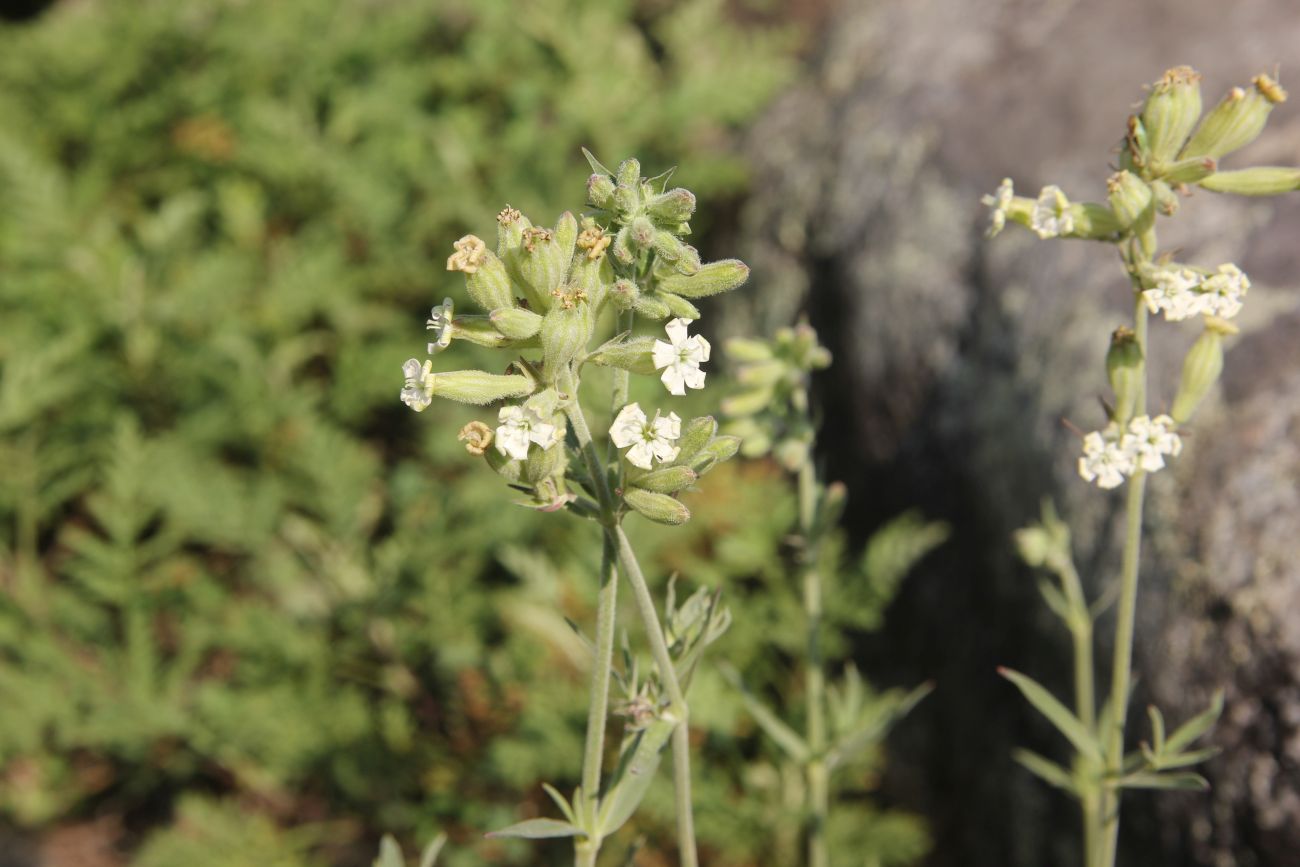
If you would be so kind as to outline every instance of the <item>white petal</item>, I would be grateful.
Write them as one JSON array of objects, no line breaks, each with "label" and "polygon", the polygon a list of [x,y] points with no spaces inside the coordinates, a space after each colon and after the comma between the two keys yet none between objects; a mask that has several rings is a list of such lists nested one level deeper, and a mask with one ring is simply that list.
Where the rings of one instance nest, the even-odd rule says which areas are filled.
[{"label": "white petal", "polygon": [[665,330],[671,342],[674,346],[678,346],[684,342],[687,338],[689,320],[682,318],[675,318],[667,323]]},{"label": "white petal", "polygon": [[697,366],[680,365],[679,367],[681,376],[687,386],[693,389],[700,389],[704,388],[706,373]]},{"label": "white petal", "polygon": [[671,394],[678,395],[685,395],[685,379],[682,372],[683,366],[679,364],[673,364],[665,368],[661,376],[661,380],[668,389]]},{"label": "white petal", "polygon": [[544,449],[549,448],[558,441],[558,428],[554,425],[544,422],[539,422],[532,425],[529,435],[530,439]]},{"label": "white petal", "polygon": [[495,444],[499,452],[515,459],[522,460],[527,459],[530,442],[527,430],[521,427],[509,425],[498,427],[496,431]]},{"label": "white petal", "polygon": [[633,465],[643,469],[651,469],[653,452],[652,445],[646,441],[641,441],[632,447],[627,453],[627,458]]},{"label": "white petal", "polygon": [[655,368],[660,369],[675,363],[678,358],[678,349],[671,344],[656,339],[652,349],[652,360]]},{"label": "white petal", "polygon": [[646,422],[646,416],[637,403],[632,403],[623,408],[613,422],[610,431],[610,437],[618,448],[625,448],[641,439],[641,432]]},{"label": "white petal", "polygon": [[411,380],[415,379],[420,375],[421,369],[421,364],[416,358],[410,358],[403,365],[403,372],[406,379]]},{"label": "white petal", "polygon": [[703,336],[697,335],[693,339],[696,343],[697,351],[699,355],[698,360],[701,362],[706,362],[710,359],[711,345]]},{"label": "white petal", "polygon": [[680,431],[681,421],[675,412],[670,412],[667,417],[661,417],[657,415],[652,426],[656,436],[670,441],[674,441],[680,437]]},{"label": "white petal", "polygon": [[662,462],[668,462],[674,460],[677,456],[679,452],[679,448],[658,437],[652,444],[652,449],[656,458]]},{"label": "white petal", "polygon": [[524,410],[521,406],[513,405],[508,405],[500,408],[498,417],[500,422],[505,422],[516,421],[522,419],[524,414]]}]

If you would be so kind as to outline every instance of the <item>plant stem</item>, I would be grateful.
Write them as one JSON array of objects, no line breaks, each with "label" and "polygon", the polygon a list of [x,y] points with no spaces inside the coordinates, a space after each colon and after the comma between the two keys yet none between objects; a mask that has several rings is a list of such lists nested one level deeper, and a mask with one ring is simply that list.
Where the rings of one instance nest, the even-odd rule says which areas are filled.
[{"label": "plant stem", "polygon": [[805,768],[806,781],[809,790],[808,867],[828,867],[829,861],[825,830],[829,809],[829,772],[824,759],[827,738],[825,715],[825,676],[820,639],[823,610],[821,577],[817,565],[819,540],[813,538],[818,484],[811,454],[798,472],[798,498],[801,541],[800,564],[802,570],[803,598],[807,621],[805,675],[806,689],[807,741],[811,757]]},{"label": "plant stem", "polygon": [[589,798],[599,794],[614,643],[616,619],[618,575],[615,565],[616,555],[609,540],[605,539],[602,547],[601,584],[598,601],[595,644],[582,773],[582,790]]},{"label": "plant stem", "polygon": [[[1105,840],[1100,867],[1113,867],[1116,863],[1120,814],[1120,791],[1114,784],[1122,772],[1124,737],[1130,689],[1135,624],[1146,473],[1138,469],[1131,478],[1126,500],[1126,531],[1121,570],[1121,583],[1115,642],[1110,699],[1113,721],[1105,746],[1106,772],[1110,785],[1103,782],[1103,825]],[[1144,357],[1139,367],[1140,390],[1134,413],[1145,413],[1146,394],[1147,308],[1139,297],[1135,312],[1135,335]]]},{"label": "plant stem", "polygon": [[683,867],[698,867],[693,824],[689,751],[688,708],[663,633],[649,589],[627,536],[620,524],[608,529],[617,543],[620,569],[629,582],[650,643],[650,647],[670,702],[667,712],[675,718],[677,724],[673,733],[674,777],[680,861]]},{"label": "plant stem", "polygon": [[[1076,714],[1089,730],[1095,730],[1096,715],[1095,704],[1093,637],[1093,621],[1083,593],[1081,581],[1072,563],[1067,561],[1059,571],[1064,589],[1075,615],[1070,625],[1073,643]],[[1101,808],[1101,789],[1095,787],[1084,792],[1081,798],[1085,853],[1084,867],[1096,867],[1096,857],[1100,848],[1102,827],[1099,821]]]}]

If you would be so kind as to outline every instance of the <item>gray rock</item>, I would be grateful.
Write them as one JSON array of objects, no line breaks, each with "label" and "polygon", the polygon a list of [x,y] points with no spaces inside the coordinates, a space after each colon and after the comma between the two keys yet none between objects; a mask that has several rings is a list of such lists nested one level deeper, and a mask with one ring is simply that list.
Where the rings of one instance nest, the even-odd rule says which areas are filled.
[{"label": "gray rock", "polygon": [[[1057,182],[1075,199],[1100,199],[1126,117],[1165,68],[1185,62],[1202,70],[1207,105],[1260,70],[1291,60],[1300,42],[1300,18],[1286,0],[1199,2],[912,0],[843,6],[830,24],[810,76],[775,105],[753,134],[751,150],[761,188],[745,216],[754,291],[728,302],[725,320],[734,332],[771,329],[806,308],[837,359],[820,384],[827,427],[822,446],[830,474],[851,483],[853,524],[862,531],[915,504],[955,525],[955,537],[904,590],[882,635],[862,638],[863,662],[884,683],[936,679],[939,689],[900,730],[882,796],[927,814],[936,836],[935,866],[1078,864],[1074,806],[1009,762],[1016,744],[1064,758],[1067,746],[993,672],[999,663],[1025,670],[1068,696],[1068,640],[1038,599],[1031,575],[1015,562],[1009,537],[1051,495],[1074,526],[1078,560],[1097,596],[1116,573],[1121,495],[1098,493],[1073,475],[1079,440],[1063,420],[1086,430],[1101,426],[1106,336],[1128,318],[1129,292],[1110,246],[1080,242],[1042,242],[1015,227],[987,243],[979,197],[1009,175],[1025,195]],[[1177,219],[1162,223],[1161,245],[1203,265],[1235,260],[1255,283],[1230,351],[1221,395],[1197,417],[1186,454],[1152,481],[1139,623],[1138,690],[1130,716],[1135,741],[1145,733],[1144,704],[1155,700],[1175,722],[1200,711],[1218,685],[1229,691],[1225,720],[1213,739],[1225,752],[1205,767],[1215,787],[1206,795],[1136,793],[1126,798],[1121,864],[1294,865],[1300,851],[1300,275],[1300,200],[1244,200],[1201,193],[1186,200]],[[1280,107],[1262,139],[1227,164],[1300,164],[1300,99]],[[1153,325],[1153,407],[1168,406],[1196,327]]]}]

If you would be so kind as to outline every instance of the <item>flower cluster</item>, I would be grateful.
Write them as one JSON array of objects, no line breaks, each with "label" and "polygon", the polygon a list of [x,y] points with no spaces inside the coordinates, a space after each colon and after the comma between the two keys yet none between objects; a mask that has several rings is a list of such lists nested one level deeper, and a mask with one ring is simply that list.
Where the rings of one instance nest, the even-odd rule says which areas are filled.
[{"label": "flower cluster", "polygon": [[1250,280],[1236,265],[1229,263],[1219,266],[1215,273],[1209,274],[1188,266],[1167,264],[1151,268],[1148,275],[1151,286],[1142,292],[1142,297],[1151,314],[1162,313],[1167,321],[1180,321],[1200,315],[1215,316],[1225,320],[1235,317],[1243,308],[1243,299],[1250,287]]},{"label": "flower cluster", "polygon": [[1143,414],[1130,420],[1125,430],[1121,434],[1118,425],[1112,424],[1104,431],[1095,431],[1084,436],[1083,453],[1078,460],[1078,473],[1085,481],[1092,482],[1105,489],[1114,488],[1122,484],[1125,478],[1139,471],[1149,473],[1165,468],[1165,458],[1179,455],[1183,446],[1174,421],[1168,414],[1153,418]]}]

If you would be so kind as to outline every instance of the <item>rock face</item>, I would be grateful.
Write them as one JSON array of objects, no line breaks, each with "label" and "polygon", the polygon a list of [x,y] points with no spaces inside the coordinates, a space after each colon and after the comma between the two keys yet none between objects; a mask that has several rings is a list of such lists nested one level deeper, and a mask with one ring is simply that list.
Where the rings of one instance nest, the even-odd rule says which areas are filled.
[{"label": "rock face", "polygon": [[[1008,175],[1025,195],[1056,182],[1076,200],[1100,199],[1125,119],[1163,69],[1186,62],[1203,71],[1207,106],[1232,85],[1296,58],[1300,20],[1287,0],[1121,2],[1117,0],[911,0],[844,4],[831,23],[809,79],[775,106],[752,137],[760,192],[745,215],[756,290],[727,309],[735,329],[774,327],[805,307],[837,358],[821,385],[828,472],[851,483],[854,524],[863,531],[902,509],[918,505],[953,524],[957,535],[906,587],[883,634],[862,639],[863,663],[885,684],[935,679],[939,688],[904,726],[893,745],[882,796],[927,814],[935,835],[934,866],[1078,864],[1077,819],[1072,803],[1013,766],[1008,753],[1017,744],[1063,759],[1068,748],[995,674],[996,665],[1016,666],[1069,695],[1068,639],[1038,597],[1032,576],[1015,562],[1009,535],[1036,515],[1041,497],[1052,496],[1074,528],[1077,559],[1095,599],[1116,576],[1121,495],[1093,490],[1073,474],[1079,439],[1061,421],[1089,430],[1102,426],[1103,359],[1110,330],[1128,319],[1129,293],[1110,246],[1042,240],[1014,227],[990,243],[978,198]],[[1300,197],[1246,201],[1201,192],[1161,227],[1161,244],[1192,263],[1240,263],[1254,283],[1219,396],[1200,412],[1177,466],[1152,478],[1139,614],[1138,687],[1130,717],[1134,740],[1145,736],[1145,704],[1156,701],[1174,722],[1200,711],[1218,685],[1227,688],[1227,710],[1213,740],[1225,751],[1204,768],[1215,787],[1207,794],[1131,794],[1125,800],[1121,864],[1295,865],[1300,852],[1300,243]],[[1224,165],[1300,164],[1300,98],[1279,107],[1262,139]],[[1171,403],[1182,356],[1198,326],[1159,323],[1152,328],[1152,406]],[[1109,648],[1112,615],[1098,627]]]}]

